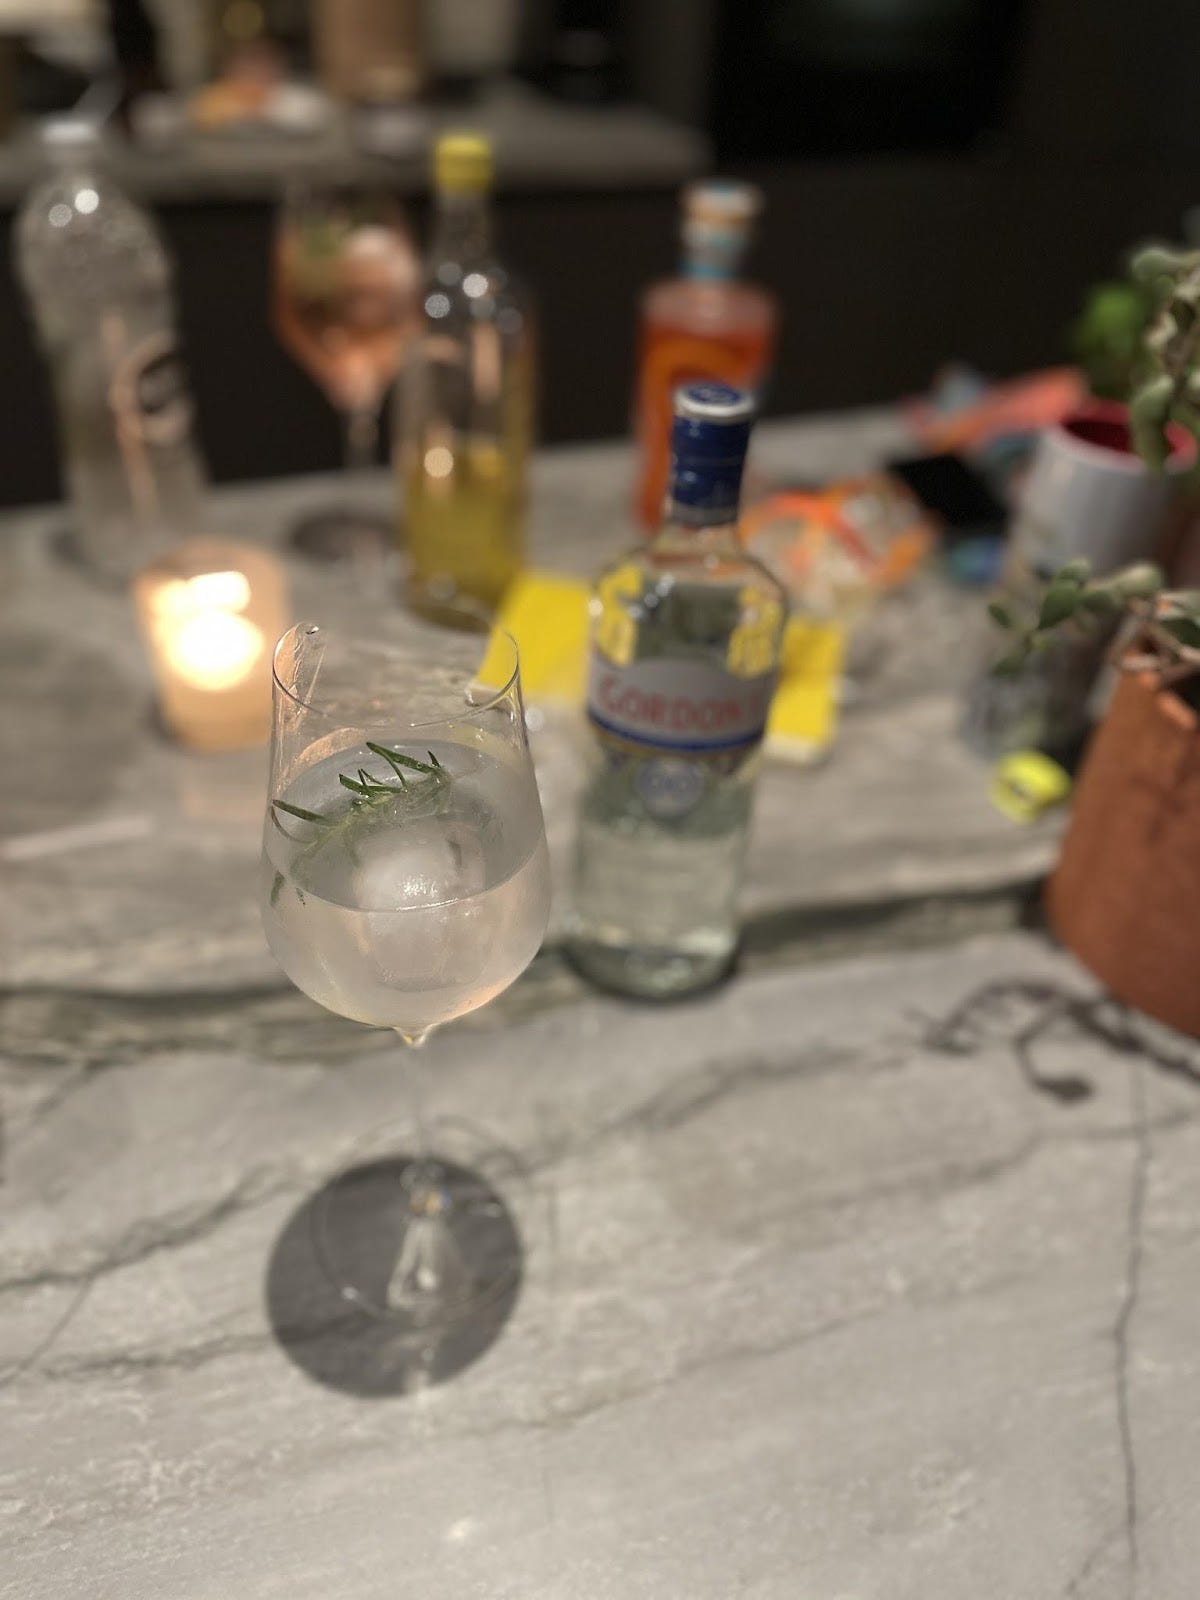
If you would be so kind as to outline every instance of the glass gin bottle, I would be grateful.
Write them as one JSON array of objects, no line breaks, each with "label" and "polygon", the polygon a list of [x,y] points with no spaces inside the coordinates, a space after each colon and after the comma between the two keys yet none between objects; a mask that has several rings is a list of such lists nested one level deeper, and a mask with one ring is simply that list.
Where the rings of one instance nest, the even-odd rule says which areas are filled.
[{"label": "glass gin bottle", "polygon": [[64,475],[73,510],[77,553],[91,568],[113,578],[124,578],[177,537],[195,529],[203,499],[205,475],[194,434],[192,401],[176,335],[171,262],[152,219],[120,190],[104,167],[97,132],[83,120],[54,119],[43,132],[49,172],[27,194],[16,220],[16,259],[53,381]]},{"label": "glass gin bottle", "polygon": [[411,600],[418,610],[435,618],[472,606],[491,611],[521,566],[523,551],[525,484],[532,429],[533,371],[531,321],[527,303],[496,256],[492,242],[489,194],[492,176],[491,146],[476,134],[447,134],[437,142],[434,164],[437,218],[424,289],[421,331],[407,363],[400,406],[398,464],[402,475]]},{"label": "glass gin bottle", "polygon": [[737,941],[737,902],[766,717],[776,680],[786,609],[785,593],[769,571],[742,551],[736,532],[737,504],[753,409],[751,396],[717,382],[689,384],[676,394],[666,521],[655,536],[602,574],[595,591],[588,702],[593,757],[580,812],[570,950],[576,967],[601,986],[645,997],[673,997],[708,986],[729,971]]}]

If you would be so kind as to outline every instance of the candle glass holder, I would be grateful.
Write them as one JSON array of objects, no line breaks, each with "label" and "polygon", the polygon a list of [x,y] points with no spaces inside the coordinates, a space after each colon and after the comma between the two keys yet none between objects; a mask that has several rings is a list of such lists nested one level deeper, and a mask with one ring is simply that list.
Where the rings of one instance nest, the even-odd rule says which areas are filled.
[{"label": "candle glass holder", "polygon": [[289,622],[286,578],[280,561],[268,550],[225,539],[199,538],[185,541],[135,575],[132,594],[156,685],[161,715],[167,730],[184,745],[208,751],[237,749],[265,742],[271,727],[271,653],[273,642]]}]

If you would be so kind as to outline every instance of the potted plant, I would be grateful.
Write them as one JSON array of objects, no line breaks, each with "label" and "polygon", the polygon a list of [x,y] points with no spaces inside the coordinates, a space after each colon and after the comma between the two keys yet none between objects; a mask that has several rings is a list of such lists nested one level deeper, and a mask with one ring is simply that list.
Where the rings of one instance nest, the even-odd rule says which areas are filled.
[{"label": "potted plant", "polygon": [[[1029,677],[1030,661],[1068,659],[1088,639],[1114,635],[1108,656],[1116,670],[1116,689],[1086,752],[1076,781],[1070,824],[1045,897],[1050,922],[1061,939],[1122,1000],[1190,1034],[1200,1035],[1200,760],[1200,590],[1169,590],[1158,567],[1143,562],[1094,578],[1091,564],[1077,547],[1047,582],[1036,582],[991,603],[992,619],[1010,635],[1010,647],[995,669],[1016,681]],[[1133,257],[1131,278],[1147,309],[1139,348],[1129,368],[1132,389],[1126,419],[1138,471],[1162,474],[1178,461],[1181,437],[1190,445],[1192,461],[1200,434],[1200,252],[1150,247]],[[1116,549],[1084,505],[1082,526],[1100,529],[1098,559],[1106,563]]]},{"label": "potted plant", "polygon": [[1144,563],[1095,581],[1086,562],[1077,559],[1058,571],[1045,587],[1036,615],[1022,618],[1003,602],[992,602],[992,617],[1012,638],[998,671],[1013,673],[1065,631],[1093,629],[1116,617],[1123,619],[1110,655],[1117,670],[1117,686],[1080,769],[1060,860],[1048,883],[1046,902],[1050,923],[1063,942],[1122,1000],[1185,1032],[1200,1036],[1200,752],[1200,591],[1168,591],[1157,568]]},{"label": "potted plant", "polygon": [[[1019,498],[1002,585],[1008,605],[1034,609],[1047,575],[1082,557],[1101,575],[1156,553],[1174,484],[1196,466],[1200,436],[1200,251],[1180,252],[1153,245],[1134,254],[1128,285],[1105,285],[1098,312],[1095,295],[1075,341],[1088,355],[1089,376],[1097,375],[1106,397],[1089,399],[1042,433]],[[1088,637],[1068,630],[1066,636],[1046,636],[1036,659],[1001,683],[984,671],[969,693],[963,732],[969,743],[989,757],[1035,746],[1072,765],[1090,729],[1090,697],[1106,643],[1102,629]],[[1113,397],[1118,389],[1129,398],[1126,404]],[[1118,301],[1115,331],[1111,302]]]},{"label": "potted plant", "polygon": [[[1090,369],[1109,381],[1108,397],[1087,400],[1042,435],[1024,488],[1013,534],[1013,553],[1024,570],[1044,574],[1081,555],[1102,573],[1154,553],[1172,482],[1195,467],[1200,436],[1200,253],[1149,246],[1133,255],[1127,292],[1143,319],[1135,329],[1127,312],[1111,362],[1099,362],[1092,337]],[[1111,382],[1123,378],[1128,405],[1112,396]]]}]

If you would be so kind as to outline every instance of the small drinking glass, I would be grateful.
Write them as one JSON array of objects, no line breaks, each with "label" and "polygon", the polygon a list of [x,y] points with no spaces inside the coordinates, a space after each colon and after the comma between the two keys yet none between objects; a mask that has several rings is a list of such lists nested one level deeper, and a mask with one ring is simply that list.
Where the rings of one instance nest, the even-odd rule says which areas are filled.
[{"label": "small drinking glass", "polygon": [[[301,990],[339,1016],[395,1030],[407,1046],[413,1092],[410,1137],[402,1161],[353,1169],[326,1189],[314,1223],[321,1263],[345,1299],[418,1332],[461,1321],[512,1286],[519,1264],[494,1248],[496,1196],[480,1177],[497,1147],[456,1119],[430,1125],[422,1113],[415,1052],[438,1026],[478,1008],[507,988],[532,960],[543,938],[549,913],[550,876],[543,818],[526,735],[516,645],[507,634],[442,630],[401,615],[346,633],[301,623],[281,638],[274,656],[272,752],[264,837],[262,908],[267,942],[285,972]],[[370,1227],[389,1241],[386,1274],[362,1241]]]},{"label": "small drinking glass", "polygon": [[[355,474],[369,468],[377,458],[380,411],[386,394],[396,377],[407,343],[418,326],[420,265],[401,207],[389,196],[357,188],[305,183],[290,188],[278,220],[273,261],[273,323],[279,340],[316,381],[344,421],[346,472]],[[380,554],[392,548],[392,533],[386,519],[348,506],[308,517],[295,532],[292,542],[305,553],[328,559]]]}]

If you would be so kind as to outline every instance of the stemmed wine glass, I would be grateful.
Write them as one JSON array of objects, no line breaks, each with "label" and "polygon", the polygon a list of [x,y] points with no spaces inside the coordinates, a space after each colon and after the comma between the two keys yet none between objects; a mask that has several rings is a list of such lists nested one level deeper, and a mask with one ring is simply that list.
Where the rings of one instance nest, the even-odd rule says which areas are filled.
[{"label": "stemmed wine glass", "polygon": [[[307,183],[290,186],[277,223],[273,265],[273,323],[279,340],[318,383],[344,421],[346,472],[366,470],[377,457],[380,412],[385,394],[397,375],[406,344],[418,327],[419,260],[401,208],[391,196],[361,188]],[[384,519],[346,507],[309,516],[294,534],[293,543],[308,554],[329,558],[375,554],[391,546],[390,531]]]},{"label": "stemmed wine glass", "polygon": [[[354,1170],[328,1188],[315,1225],[321,1262],[345,1298],[419,1332],[458,1321],[512,1285],[517,1266],[486,1247],[496,1198],[477,1176],[496,1147],[457,1120],[429,1127],[421,1113],[414,1054],[436,1027],[483,1005],[511,984],[536,954],[549,919],[550,879],[544,824],[526,736],[516,644],[502,632],[449,632],[399,614],[347,632],[301,622],[281,638],[274,655],[274,721],[264,839],[262,907],[267,943],[286,973],[303,992],[342,1017],[395,1030],[407,1045],[414,1092],[412,1128],[403,1163]],[[387,1274],[365,1264],[361,1240],[367,1223],[382,1229],[391,1243]]]}]

